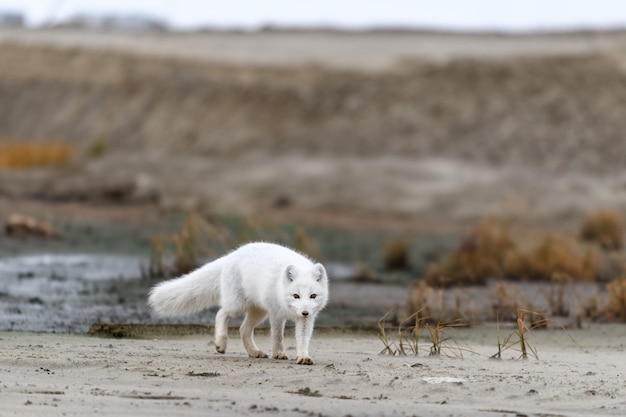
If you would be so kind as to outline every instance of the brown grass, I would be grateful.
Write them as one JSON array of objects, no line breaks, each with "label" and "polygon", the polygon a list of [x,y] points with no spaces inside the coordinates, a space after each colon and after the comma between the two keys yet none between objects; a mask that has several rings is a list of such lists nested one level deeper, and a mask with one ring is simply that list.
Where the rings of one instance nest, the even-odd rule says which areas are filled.
[{"label": "brown grass", "polygon": [[197,224],[198,222],[194,216],[190,216],[185,222],[184,226],[180,232],[172,236],[172,240],[175,246],[175,274],[178,275],[185,274],[195,269],[199,266],[198,259],[199,241],[197,238]]},{"label": "brown grass", "polygon": [[504,261],[509,252],[515,250],[516,246],[511,237],[507,225],[497,220],[488,219],[483,221],[462,241],[460,245],[444,262],[436,274],[427,276],[427,281],[432,285],[484,284],[487,279],[502,277],[504,270]]},{"label": "brown grass", "polygon": [[417,318],[421,320],[425,319],[428,323],[433,324],[437,322],[454,322],[460,325],[469,325],[471,320],[467,319],[473,314],[470,307],[462,304],[464,300],[463,293],[463,288],[456,288],[449,298],[446,295],[446,291],[444,287],[439,287],[435,288],[429,285],[424,279],[409,287],[408,308],[408,312],[412,314],[418,314]]},{"label": "brown grass", "polygon": [[407,269],[409,265],[409,246],[405,239],[397,239],[386,244],[384,252],[384,261],[385,269],[389,271],[398,271]]},{"label": "brown grass", "polygon": [[[409,354],[419,355],[419,326],[420,320],[418,314],[414,314],[399,323],[396,334],[397,340],[388,335],[386,321],[391,312],[387,312],[378,322],[378,335],[384,347],[380,354],[399,355],[405,356]],[[414,326],[407,326],[407,323],[414,322]]]},{"label": "brown grass", "polygon": [[557,276],[570,278],[575,281],[594,281],[599,273],[599,269],[597,253],[591,249],[583,247],[576,242],[547,234],[533,250],[528,253],[524,253],[520,251],[512,251],[506,255],[504,271],[505,276],[522,280],[538,280],[551,281]]},{"label": "brown grass", "polygon": [[[302,229],[295,229],[292,233],[279,225],[268,223],[253,217],[246,218],[241,222],[235,222],[228,218],[221,221],[210,221],[200,214],[193,212],[187,215],[179,231],[172,233],[155,235],[151,240],[149,265],[143,267],[143,275],[147,277],[160,277],[185,274],[195,269],[208,259],[223,255],[227,251],[242,244],[252,241],[271,241],[285,244],[319,260],[320,251],[316,242]],[[362,273],[354,278],[368,281],[376,281],[377,277],[364,267]]]},{"label": "brown grass", "polygon": [[[576,284],[583,282],[605,282],[615,276],[623,259],[623,252],[607,253],[607,249],[616,247],[617,237],[622,235],[621,217],[616,212],[604,211],[589,217],[603,220],[587,221],[585,228],[590,229],[617,232],[612,239],[598,238],[597,242],[603,242],[600,248],[581,241],[582,236],[572,237],[562,234],[526,235],[514,242],[507,226],[493,219],[483,221],[440,263],[431,264],[424,280],[419,280],[409,293],[408,312],[418,312],[418,318],[428,317],[443,320],[465,320],[472,315],[472,310],[462,309],[462,292],[465,285],[490,283],[489,296],[493,319],[516,322],[520,309],[527,309],[525,316],[530,319],[534,328],[545,326],[547,320],[534,320],[529,311],[534,308],[523,291],[517,290],[504,282],[509,281],[542,281],[550,283],[543,294],[547,303],[546,310],[539,315],[548,313],[553,317],[571,318],[572,312],[576,313],[577,305],[572,303],[570,294],[578,294]],[[626,322],[626,271],[620,277],[609,282],[606,294],[593,296],[585,299],[578,295],[578,305],[580,312],[575,315],[579,325],[582,318]],[[444,303],[443,288],[458,287],[456,305],[451,307]],[[438,304],[437,290],[441,293]],[[598,226],[593,229],[589,224]]]},{"label": "brown grass", "polygon": [[417,319],[422,319],[426,317],[432,317],[433,312],[432,312],[429,300],[434,290],[427,282],[422,280],[417,285],[417,286],[410,290],[408,306],[410,312],[417,315]]},{"label": "brown grass", "polygon": [[363,263],[357,263],[355,266],[355,272],[347,279],[352,282],[363,283],[370,283],[379,282],[379,279],[375,272],[370,269]]},{"label": "brown grass", "polygon": [[211,242],[215,241],[222,242],[226,239],[223,232],[209,223],[196,213],[191,213],[186,218],[180,231],[169,235],[157,235],[152,238],[151,243],[150,261],[148,267],[143,269],[143,275],[149,277],[177,276],[190,272],[199,266],[201,258],[211,255]]},{"label": "brown grass", "polygon": [[569,317],[570,312],[565,300],[565,295],[567,288],[571,286],[572,280],[570,276],[562,274],[554,274],[550,283],[549,292],[545,295],[550,309],[551,316],[556,317],[560,316],[563,317]]},{"label": "brown grass", "polygon": [[607,250],[617,250],[622,248],[624,232],[624,220],[622,215],[619,211],[606,209],[596,211],[588,214],[584,221],[579,234],[581,239],[590,242],[595,243]]},{"label": "brown grass", "polygon": [[626,322],[626,275],[622,274],[620,277],[615,279],[607,284],[608,295],[608,299],[607,303],[602,310],[602,314],[607,320],[612,321]]},{"label": "brown grass", "polygon": [[465,324],[458,323],[455,321],[446,322],[433,320],[431,317],[425,317],[421,310],[414,313],[399,323],[395,333],[395,337],[389,334],[387,330],[386,320],[391,311],[384,315],[378,322],[378,335],[383,345],[383,349],[380,353],[394,356],[419,355],[420,351],[420,341],[423,337],[423,335],[427,335],[430,343],[428,348],[429,356],[443,356],[462,357],[463,351],[472,351],[461,346],[452,338],[447,335],[447,330],[454,327],[465,326]]},{"label": "brown grass", "polygon": [[498,282],[494,287],[490,288],[489,296],[493,317],[496,321],[514,321],[517,317],[517,313],[520,308],[529,306],[529,303],[525,294],[525,293],[510,287],[510,286],[503,282]]},{"label": "brown grass", "polygon": [[70,145],[63,143],[23,142],[14,142],[0,141],[0,169],[21,169],[56,166],[62,166],[70,163],[74,156],[74,150]]},{"label": "brown grass", "polygon": [[[601,254],[597,248],[588,245],[575,238],[569,238],[563,235],[546,234],[533,246],[528,249],[524,248],[513,239],[507,225],[495,219],[487,219],[478,224],[462,241],[459,246],[439,263],[430,268],[426,276],[427,283],[433,286],[468,285],[481,285],[492,279],[504,279],[533,281],[540,280],[552,282],[556,280],[586,281],[591,282],[606,275],[606,271],[602,271],[600,259]],[[602,212],[600,216],[596,216],[595,227],[597,238],[603,242],[603,247],[617,247],[618,239],[623,235],[620,217],[612,212]],[[587,232],[585,236],[590,237],[592,232]]]},{"label": "brown grass", "polygon": [[[538,328],[545,328],[548,320],[544,314],[523,309],[518,309],[516,313],[516,326],[515,330],[508,334],[503,341],[500,340],[499,327],[498,330],[498,351],[490,357],[496,359],[501,359],[503,352],[510,349],[520,351],[520,359],[527,359],[530,353],[535,359],[539,359],[537,351],[533,344],[529,340],[527,334],[532,330]],[[527,318],[531,319],[529,325],[525,324]]]}]

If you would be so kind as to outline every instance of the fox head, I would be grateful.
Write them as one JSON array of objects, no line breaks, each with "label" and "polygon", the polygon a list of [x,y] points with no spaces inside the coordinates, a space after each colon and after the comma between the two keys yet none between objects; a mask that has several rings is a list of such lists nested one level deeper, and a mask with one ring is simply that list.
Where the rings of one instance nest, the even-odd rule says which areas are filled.
[{"label": "fox head", "polygon": [[328,279],[326,271],[322,264],[317,263],[310,269],[297,268],[291,264],[284,270],[284,297],[289,310],[297,317],[313,317],[322,309],[326,306],[328,299]]}]

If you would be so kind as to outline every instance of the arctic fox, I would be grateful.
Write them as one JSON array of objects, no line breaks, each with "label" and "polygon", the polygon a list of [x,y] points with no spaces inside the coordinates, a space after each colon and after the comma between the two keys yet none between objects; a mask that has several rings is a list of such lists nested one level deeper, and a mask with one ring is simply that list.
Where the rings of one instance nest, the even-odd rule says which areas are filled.
[{"label": "arctic fox", "polygon": [[284,327],[287,319],[295,321],[295,330],[298,364],[313,365],[308,350],[316,316],[328,302],[328,276],[323,265],[312,261],[305,256],[278,244],[255,242],[246,244],[228,254],[209,263],[184,276],[160,283],[151,290],[148,301],[153,310],[161,315],[172,316],[190,314],[212,306],[219,305],[215,325],[215,343],[217,352],[222,353],[226,352],[228,324],[230,317],[246,314],[239,330],[244,347],[250,357],[265,358],[269,356],[257,348],[253,338],[253,329],[269,315],[272,344],[272,357],[276,359],[287,359],[283,344]]}]

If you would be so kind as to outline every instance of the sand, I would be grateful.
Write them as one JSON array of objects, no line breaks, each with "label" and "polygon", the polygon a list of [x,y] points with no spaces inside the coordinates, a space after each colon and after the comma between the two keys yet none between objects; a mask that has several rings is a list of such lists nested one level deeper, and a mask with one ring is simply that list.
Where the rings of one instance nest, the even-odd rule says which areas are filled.
[{"label": "sand", "polygon": [[[316,362],[313,366],[296,366],[293,336],[288,335],[287,346],[291,361],[248,359],[238,339],[232,338],[226,355],[215,354],[208,337],[191,336],[167,339],[106,339],[87,336],[12,332],[0,333],[0,392],[2,416],[79,415],[180,415],[383,416],[593,416],[626,414],[626,389],[624,359],[626,325],[594,325],[583,330],[531,332],[530,339],[540,359],[518,360],[519,352],[506,351],[501,360],[488,359],[496,351],[496,329],[490,326],[450,331],[449,336],[464,349],[448,348],[441,357],[428,357],[428,341],[423,340],[420,356],[392,356],[378,354],[382,347],[374,332],[332,331],[319,329],[312,340],[311,353]],[[268,335],[257,335],[259,347],[269,347]]]}]

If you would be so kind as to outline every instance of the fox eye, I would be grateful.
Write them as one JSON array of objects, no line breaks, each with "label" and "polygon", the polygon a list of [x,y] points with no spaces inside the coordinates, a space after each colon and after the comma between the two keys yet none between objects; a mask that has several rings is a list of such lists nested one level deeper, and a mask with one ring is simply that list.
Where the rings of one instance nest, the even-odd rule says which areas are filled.
[{"label": "fox eye", "polygon": [[311,299],[315,299],[317,296],[317,294],[311,294],[310,297]]},{"label": "fox eye", "polygon": [[299,299],[300,298],[299,294],[293,294],[293,296],[295,299]]}]

